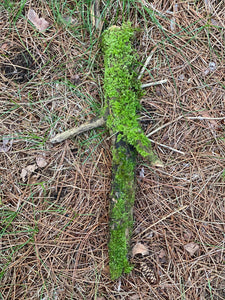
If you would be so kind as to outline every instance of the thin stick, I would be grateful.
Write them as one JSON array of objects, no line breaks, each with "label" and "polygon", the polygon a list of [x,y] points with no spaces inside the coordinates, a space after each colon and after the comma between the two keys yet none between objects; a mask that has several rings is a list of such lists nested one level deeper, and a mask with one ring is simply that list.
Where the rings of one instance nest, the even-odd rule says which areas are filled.
[{"label": "thin stick", "polygon": [[174,120],[171,121],[165,124],[160,127],[159,127],[153,131],[148,134],[147,133],[147,137],[148,137],[154,134],[165,127],[168,126],[173,123],[181,119],[182,118],[184,117],[182,116],[180,116]]},{"label": "thin stick", "polygon": [[147,137],[148,137],[154,134],[159,131],[165,127],[170,125],[175,122],[183,118],[185,119],[192,120],[224,120],[225,118],[225,117],[203,117],[199,116],[195,117],[179,116],[179,117],[165,124],[160,127],[159,127],[148,134],[147,133]]},{"label": "thin stick", "polygon": [[[89,130],[105,125],[106,122],[103,117],[99,119],[98,120],[89,122],[81,125],[82,126],[76,127],[74,127],[62,133],[58,134],[49,141],[52,143],[58,143],[63,141],[67,139],[75,136]],[[166,78],[165,80],[157,81],[158,82],[153,82],[141,85],[141,88],[162,84],[168,81],[167,80]],[[153,134],[154,133],[150,133],[149,135]]]},{"label": "thin stick", "polygon": [[148,87],[162,84],[167,82],[169,80],[165,79],[163,80],[162,80],[154,82],[143,84],[142,83],[141,88],[145,88]]},{"label": "thin stick", "polygon": [[81,125],[82,126],[72,128],[62,133],[58,134],[49,141],[52,143],[58,143],[64,141],[64,140],[75,136],[89,130],[105,125],[105,120],[102,116],[101,118],[86,123]]},{"label": "thin stick", "polygon": [[147,231],[151,228],[158,224],[164,220],[181,211],[182,210],[186,209],[188,206],[189,205],[185,205],[172,212],[164,216],[158,221],[151,225],[147,228],[137,235],[135,236],[137,237],[141,235]]},{"label": "thin stick", "polygon": [[179,153],[183,155],[185,155],[185,153],[181,151],[168,146],[157,142],[153,140],[149,139],[152,143],[154,143],[163,147],[171,150],[175,152]]},{"label": "thin stick", "polygon": [[206,117],[198,116],[196,117],[186,117],[187,119],[194,120],[225,120],[225,117]]},{"label": "thin stick", "polygon": [[151,54],[150,54],[146,60],[146,61],[140,72],[139,76],[138,77],[138,81],[140,79],[147,67],[147,66],[149,63],[154,53],[157,48],[156,45],[152,50]]}]

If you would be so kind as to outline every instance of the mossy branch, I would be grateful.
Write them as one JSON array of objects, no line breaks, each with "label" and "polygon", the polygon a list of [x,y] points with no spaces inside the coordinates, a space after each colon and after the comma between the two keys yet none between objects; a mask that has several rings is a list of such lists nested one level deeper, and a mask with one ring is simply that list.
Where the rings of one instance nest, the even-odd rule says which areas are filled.
[{"label": "mossy branch", "polygon": [[140,81],[137,78],[136,69],[138,65],[137,54],[133,51],[131,40],[134,34],[134,30],[128,22],[121,27],[113,26],[104,32],[102,40],[102,47],[104,54],[104,68],[105,66],[104,81],[105,105],[101,118],[90,123],[87,123],[77,128],[74,128],[51,139],[52,143],[59,142],[67,138],[105,124],[113,136],[112,149],[112,187],[110,195],[110,221],[109,226],[110,230],[109,253],[111,278],[116,279],[124,273],[129,273],[132,268],[128,260],[129,253],[130,241],[133,224],[133,208],[135,197],[135,176],[136,154],[140,153],[143,157],[148,158],[152,165],[162,166],[162,164],[152,149],[151,143],[144,133],[139,124],[137,112],[140,107],[139,100],[142,94]]},{"label": "mossy branch", "polygon": [[104,78],[105,114],[107,111],[108,115],[106,124],[110,132],[117,136],[112,146],[112,152],[113,156],[112,163],[112,185],[110,201],[110,224],[109,259],[111,278],[115,279],[119,277],[124,273],[129,273],[132,268],[128,260],[131,234],[133,225],[133,208],[135,197],[135,158],[137,152],[148,159],[152,164],[163,166],[152,149],[151,143],[142,130],[138,121],[137,111],[140,107],[139,100],[142,94],[141,85],[135,70],[138,66],[137,55],[132,47],[131,40],[134,34],[134,31],[130,24],[125,24],[121,27],[114,26],[105,31],[102,41],[102,46],[104,53],[104,65],[105,69]]}]

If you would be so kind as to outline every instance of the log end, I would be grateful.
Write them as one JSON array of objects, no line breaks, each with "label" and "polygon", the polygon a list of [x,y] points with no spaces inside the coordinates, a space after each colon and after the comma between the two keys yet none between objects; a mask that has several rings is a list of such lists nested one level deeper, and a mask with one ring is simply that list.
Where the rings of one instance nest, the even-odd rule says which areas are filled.
[{"label": "log end", "polygon": [[132,264],[129,262],[128,257],[128,243],[130,239],[131,238],[127,239],[124,231],[121,227],[120,229],[112,230],[111,231],[110,241],[108,246],[109,248],[109,257],[110,275],[112,280],[115,280],[119,278],[122,274],[126,274],[130,272],[133,268]]}]

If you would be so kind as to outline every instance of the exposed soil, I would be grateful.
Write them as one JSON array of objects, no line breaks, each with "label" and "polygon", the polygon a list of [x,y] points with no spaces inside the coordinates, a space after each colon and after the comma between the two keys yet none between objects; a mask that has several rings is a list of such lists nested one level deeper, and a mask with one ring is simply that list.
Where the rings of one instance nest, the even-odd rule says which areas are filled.
[{"label": "exposed soil", "polygon": [[1,71],[6,78],[11,79],[15,82],[18,83],[23,83],[29,81],[31,78],[36,66],[34,59],[32,57],[29,52],[23,49],[13,48],[15,49],[10,49],[9,54],[5,56],[4,62],[1,63]]}]

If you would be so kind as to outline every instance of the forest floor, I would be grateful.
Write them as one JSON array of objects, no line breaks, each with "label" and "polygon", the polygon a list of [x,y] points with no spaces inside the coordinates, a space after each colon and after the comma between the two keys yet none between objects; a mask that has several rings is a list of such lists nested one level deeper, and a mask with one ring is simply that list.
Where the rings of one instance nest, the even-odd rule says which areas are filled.
[{"label": "forest floor", "polygon": [[[1,71],[0,100],[0,299],[8,300],[37,299],[93,299],[97,300],[116,299],[137,300],[160,299],[217,300],[225,298],[225,150],[225,72],[224,23],[225,9],[223,1],[122,0],[106,1],[14,1],[3,1],[0,7],[0,67]],[[99,115],[104,104],[103,77],[104,72],[103,57],[100,44],[102,32],[111,25],[120,25],[128,19],[137,30],[134,45],[139,57],[140,65],[139,72],[147,65],[140,81],[145,84],[163,80],[163,83],[147,87],[141,101],[140,122],[146,134],[152,141],[153,148],[165,166],[160,168],[150,166],[143,158],[138,157],[136,174],[137,184],[132,244],[141,243],[148,249],[148,260],[158,279],[154,285],[137,269],[115,281],[110,280],[108,262],[108,210],[111,179],[111,160],[110,137],[105,128],[99,128],[54,145],[48,141],[58,133],[87,121]],[[34,10],[42,20],[32,20],[28,13],[30,9]],[[46,23],[47,29],[42,28]]]}]

